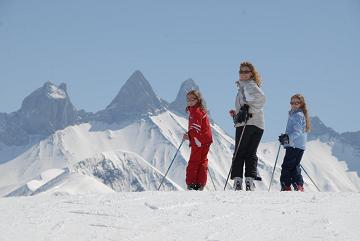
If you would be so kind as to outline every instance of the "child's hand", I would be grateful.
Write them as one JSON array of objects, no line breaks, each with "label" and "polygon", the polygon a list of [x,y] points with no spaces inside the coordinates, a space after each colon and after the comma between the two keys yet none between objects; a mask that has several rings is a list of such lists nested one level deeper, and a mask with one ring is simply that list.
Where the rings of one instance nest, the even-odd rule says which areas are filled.
[{"label": "child's hand", "polygon": [[183,140],[189,140],[189,137],[187,133],[184,133],[183,138]]},{"label": "child's hand", "polygon": [[234,110],[230,110],[229,113],[231,117],[234,117],[236,115],[236,111]]}]

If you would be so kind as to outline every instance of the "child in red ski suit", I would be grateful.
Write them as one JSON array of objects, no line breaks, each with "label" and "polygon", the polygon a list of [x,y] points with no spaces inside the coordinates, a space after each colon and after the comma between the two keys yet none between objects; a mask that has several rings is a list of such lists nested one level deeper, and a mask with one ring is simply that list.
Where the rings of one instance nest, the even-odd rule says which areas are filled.
[{"label": "child in red ski suit", "polygon": [[212,135],[209,120],[202,96],[199,91],[193,90],[187,93],[187,104],[188,102],[187,110],[189,114],[189,121],[188,132],[184,136],[184,140],[189,140],[190,144],[191,152],[190,157],[186,171],[186,182],[188,190],[203,190],[205,186],[207,181],[208,163],[207,155],[209,151],[210,146],[212,142]]}]

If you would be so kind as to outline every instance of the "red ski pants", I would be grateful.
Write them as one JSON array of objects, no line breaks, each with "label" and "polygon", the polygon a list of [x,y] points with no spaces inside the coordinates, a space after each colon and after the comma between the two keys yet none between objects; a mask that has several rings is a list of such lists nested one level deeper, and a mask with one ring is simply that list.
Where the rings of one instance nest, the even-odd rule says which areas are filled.
[{"label": "red ski pants", "polygon": [[187,185],[194,184],[199,184],[203,186],[205,186],[207,181],[208,163],[207,155],[209,151],[210,146],[209,145],[198,147],[195,145],[191,147],[191,151],[190,158],[186,171],[186,183]]}]

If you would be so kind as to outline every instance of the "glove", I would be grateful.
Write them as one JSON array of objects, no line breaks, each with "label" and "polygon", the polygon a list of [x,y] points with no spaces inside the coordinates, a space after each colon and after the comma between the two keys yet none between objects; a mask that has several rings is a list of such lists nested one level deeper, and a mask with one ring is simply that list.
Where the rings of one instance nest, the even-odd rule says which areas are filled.
[{"label": "glove", "polygon": [[249,106],[246,104],[242,106],[237,114],[233,117],[234,123],[234,124],[241,123],[246,121],[251,117],[248,112],[249,110]]},{"label": "glove", "polygon": [[289,144],[289,136],[286,134],[282,134],[278,137],[280,138],[278,139],[281,145]]}]

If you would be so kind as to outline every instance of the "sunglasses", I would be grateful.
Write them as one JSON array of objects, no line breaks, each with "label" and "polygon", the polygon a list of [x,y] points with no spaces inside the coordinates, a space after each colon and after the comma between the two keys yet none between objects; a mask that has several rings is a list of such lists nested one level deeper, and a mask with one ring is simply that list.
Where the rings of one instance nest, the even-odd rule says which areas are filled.
[{"label": "sunglasses", "polygon": [[240,69],[239,74],[245,74],[252,73],[252,71],[248,70],[241,70]]},{"label": "sunglasses", "polygon": [[302,103],[299,102],[290,102],[291,105],[298,105]]},{"label": "sunglasses", "polygon": [[187,98],[187,102],[190,102],[198,100],[197,98]]}]

